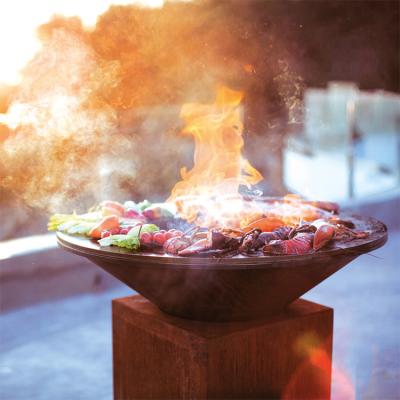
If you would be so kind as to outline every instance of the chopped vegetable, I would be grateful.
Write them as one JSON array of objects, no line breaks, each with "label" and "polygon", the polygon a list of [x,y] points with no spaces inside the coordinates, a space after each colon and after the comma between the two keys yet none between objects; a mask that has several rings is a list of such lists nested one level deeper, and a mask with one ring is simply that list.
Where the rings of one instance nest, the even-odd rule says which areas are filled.
[{"label": "chopped vegetable", "polygon": [[84,235],[88,235],[89,233],[93,228],[96,224],[95,222],[80,222],[69,228],[67,231],[68,234],[75,234]]},{"label": "chopped vegetable", "polygon": [[140,211],[138,207],[137,203],[133,202],[135,201],[128,200],[130,201],[125,201],[123,205],[124,205],[125,210],[132,209],[137,210],[135,211]]},{"label": "chopped vegetable", "polygon": [[136,212],[141,212],[152,205],[148,200],[144,200],[144,201],[137,203],[136,203],[133,201],[127,201],[124,203],[124,207],[126,210],[131,209],[138,211]]},{"label": "chopped vegetable", "polygon": [[166,236],[165,233],[158,232],[153,235],[153,242],[158,245],[160,246],[164,246],[163,245],[166,240]]},{"label": "chopped vegetable", "polygon": [[150,245],[152,242],[152,233],[148,232],[144,232],[140,234],[140,240],[141,244],[148,245]]},{"label": "chopped vegetable", "polygon": [[112,215],[123,216],[125,212],[125,209],[123,205],[117,202],[113,201],[104,201],[101,203],[102,209],[102,215],[105,216]]},{"label": "chopped vegetable", "polygon": [[138,203],[137,206],[140,212],[141,211],[142,211],[152,206],[152,202],[151,204],[147,199],[143,201]]},{"label": "chopped vegetable", "polygon": [[135,209],[131,208],[129,208],[129,209],[125,211],[124,216],[125,218],[134,219],[142,219],[143,217],[143,216],[140,212]]},{"label": "chopped vegetable", "polygon": [[75,213],[71,214],[55,214],[51,216],[48,225],[48,231],[57,231],[65,232],[71,234],[82,234],[87,235],[96,223],[101,219],[101,215],[97,212],[93,212],[80,215]]},{"label": "chopped vegetable", "polygon": [[152,233],[160,230],[158,226],[154,224],[142,224],[144,225],[139,225],[133,228],[128,232],[127,236],[138,237],[139,235],[139,231],[142,235],[142,233]]},{"label": "chopped vegetable", "polygon": [[138,237],[131,236],[127,235],[122,235],[118,234],[120,235],[111,235],[100,240],[98,242],[102,247],[109,246],[116,246],[129,249],[132,250],[138,250],[140,247],[140,242]]},{"label": "chopped vegetable", "polygon": [[90,230],[89,235],[91,238],[96,239],[100,239],[102,231],[106,230],[119,229],[120,225],[119,224],[119,220],[118,216],[114,215],[110,215],[110,216],[105,217],[97,224]]}]

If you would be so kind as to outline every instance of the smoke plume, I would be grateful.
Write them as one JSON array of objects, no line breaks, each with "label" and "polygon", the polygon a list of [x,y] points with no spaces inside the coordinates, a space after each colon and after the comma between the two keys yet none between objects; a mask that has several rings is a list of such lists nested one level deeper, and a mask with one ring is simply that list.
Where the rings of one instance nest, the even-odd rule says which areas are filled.
[{"label": "smoke plume", "polygon": [[[193,149],[190,140],[179,135],[180,128],[179,109],[182,104],[193,101],[210,102],[215,95],[216,85],[222,84],[248,92],[247,105],[260,93],[265,97],[259,119],[270,126],[288,113],[290,122],[296,121],[300,107],[301,81],[291,67],[284,49],[269,31],[258,32],[260,24],[253,22],[254,15],[236,14],[231,6],[216,2],[168,3],[161,9],[147,9],[130,6],[113,6],[98,18],[96,26],[92,30],[84,29],[79,18],[55,17],[37,30],[43,46],[24,70],[22,80],[12,98],[6,115],[2,118],[11,129],[0,149],[0,185],[3,192],[13,192],[28,205],[52,211],[87,207],[106,197],[117,199],[152,197],[164,199],[179,177],[179,170],[184,165],[189,167]],[[249,112],[247,119],[248,132],[252,131],[252,116]]]}]

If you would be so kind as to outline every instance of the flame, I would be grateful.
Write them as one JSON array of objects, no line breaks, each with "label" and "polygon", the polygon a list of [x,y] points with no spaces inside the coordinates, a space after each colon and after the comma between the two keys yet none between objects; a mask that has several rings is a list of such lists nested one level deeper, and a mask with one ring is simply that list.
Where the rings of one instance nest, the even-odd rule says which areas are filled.
[{"label": "flame", "polygon": [[[83,198],[89,205],[110,195],[119,200],[134,193],[137,197],[160,195],[170,186],[178,157],[160,172],[159,164],[183,153],[184,144],[168,133],[169,148],[163,146],[163,139],[157,140],[157,147],[166,152],[154,151],[154,139],[141,133],[153,130],[153,106],[167,115],[170,105],[180,103],[188,95],[203,99],[213,90],[216,82],[236,80],[245,86],[250,74],[265,74],[270,66],[258,59],[260,44],[256,41],[249,41],[246,46],[237,46],[243,28],[236,30],[238,18],[223,7],[216,11],[215,18],[226,20],[228,25],[212,24],[208,12],[199,12],[197,5],[178,7],[166,4],[189,0],[99,0],[95,2],[44,0],[34,3],[27,0],[16,0],[0,7],[0,44],[3,56],[0,68],[0,121],[0,189],[18,196],[31,206],[56,210],[83,204]],[[185,211],[181,214],[193,222],[201,217],[209,227],[216,221],[228,227],[241,227],[266,213],[255,203],[250,207],[239,194],[239,186],[250,187],[263,178],[241,154],[243,147],[242,101],[243,93],[220,87],[215,103],[207,105],[189,104],[183,107],[182,116],[186,123],[185,133],[193,136],[196,143],[195,163],[192,170],[182,169],[182,181],[176,185],[170,199]],[[143,119],[144,110],[151,110],[148,118]],[[160,8],[151,11],[138,6]],[[169,116],[166,125],[175,123]],[[1,81],[16,87],[2,86]],[[23,66],[19,79],[14,79]]]},{"label": "flame", "polygon": [[[217,92],[215,103],[210,105],[198,104],[185,104],[181,111],[181,118],[187,123],[182,133],[193,135],[195,142],[194,165],[190,172],[185,168],[180,169],[182,180],[175,185],[168,200],[175,203],[181,216],[192,222],[199,217],[200,208],[207,208],[209,217],[203,224],[208,225],[212,224],[210,205],[221,216],[221,210],[230,215],[235,213],[242,204],[239,193],[239,186],[244,185],[250,188],[262,179],[262,175],[241,155],[244,143],[243,136],[242,110],[240,106],[244,93],[224,87],[220,87]],[[220,198],[231,199],[229,210],[222,210],[219,204]]]},{"label": "flame", "polygon": [[254,221],[264,217],[271,218],[285,225],[294,225],[304,221],[311,221],[320,217],[322,211],[317,209],[313,204],[308,204],[296,195],[288,194],[284,199],[264,201],[256,196],[251,200],[242,198],[239,190],[241,186],[245,186],[249,189],[263,179],[262,175],[241,155],[244,144],[241,101],[244,93],[220,86],[218,90],[214,104],[184,104],[181,110],[181,118],[187,123],[182,133],[192,135],[195,141],[194,164],[193,168],[189,171],[185,168],[180,169],[182,180],[176,183],[167,202],[174,204],[179,215],[190,222],[204,227],[245,228]]}]

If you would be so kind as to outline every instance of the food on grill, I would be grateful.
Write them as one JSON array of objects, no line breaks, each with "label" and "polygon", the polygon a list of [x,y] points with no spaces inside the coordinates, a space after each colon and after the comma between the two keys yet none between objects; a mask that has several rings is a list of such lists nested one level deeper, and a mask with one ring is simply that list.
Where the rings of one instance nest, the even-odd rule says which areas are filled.
[{"label": "food on grill", "polygon": [[[83,235],[98,241],[101,247],[116,246],[136,251],[164,253],[176,256],[226,257],[239,255],[250,256],[301,255],[315,252],[341,242],[365,238],[369,235],[369,231],[357,230],[352,220],[338,217],[339,208],[335,203],[303,201],[296,198],[289,197],[283,199],[243,200],[239,209],[235,210],[235,218],[220,207],[222,217],[220,227],[216,221],[210,226],[199,226],[194,222],[190,223],[179,216],[179,209],[173,209],[173,205],[169,203],[152,204],[146,200],[140,203],[128,201],[123,204],[112,201],[104,201],[96,208],[85,214],[55,214],[50,219],[48,228],[73,235]],[[229,208],[229,198],[226,206]]]},{"label": "food on grill", "polygon": [[263,198],[246,194],[259,192],[255,185],[262,180],[262,175],[242,154],[244,143],[241,104],[244,93],[220,85],[217,91],[215,100],[212,104],[194,103],[185,104],[180,112],[185,125],[181,133],[193,135],[195,147],[192,169],[181,168],[181,180],[175,184],[166,202],[153,204],[146,200],[139,203],[128,201],[123,204],[111,200],[104,201],[96,208],[87,214],[55,215],[50,219],[49,228],[70,234],[84,235],[99,242],[101,246],[120,246],[136,251],[168,254],[176,256],[210,257],[295,255],[311,253],[334,246],[338,246],[343,242],[362,238],[370,233],[363,231],[364,226],[339,216],[339,207],[336,203],[305,200],[291,193],[283,198]]},{"label": "food on grill", "polygon": [[127,228],[121,229],[115,234],[111,234],[106,236],[99,240],[99,244],[103,247],[110,246],[116,246],[126,248],[133,250],[139,250],[142,244],[141,241],[141,235],[151,235],[154,239],[154,235],[159,232],[159,227],[153,224],[141,224],[132,228],[124,234],[122,232],[123,230],[127,230]]},{"label": "food on grill", "polygon": [[300,255],[310,253],[313,247],[314,234],[310,233],[298,233],[294,238],[286,240],[274,240],[265,245],[263,249],[264,254],[275,254]]},{"label": "food on grill", "polygon": [[119,232],[120,225],[118,216],[114,214],[112,214],[105,217],[89,231],[88,236],[95,239],[101,239],[102,235],[102,232],[106,231],[111,232]]},{"label": "food on grill", "polygon": [[255,228],[259,229],[264,232],[270,232],[285,225],[285,223],[280,219],[275,217],[271,217],[267,216],[269,217],[264,217],[256,220],[247,225],[248,226],[243,227],[243,231],[247,232]]}]

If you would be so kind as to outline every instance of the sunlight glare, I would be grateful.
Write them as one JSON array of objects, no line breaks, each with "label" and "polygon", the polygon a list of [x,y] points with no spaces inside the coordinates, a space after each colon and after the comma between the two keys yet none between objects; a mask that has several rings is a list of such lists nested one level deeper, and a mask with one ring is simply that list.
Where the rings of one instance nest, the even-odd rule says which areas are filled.
[{"label": "sunlight glare", "polygon": [[0,74],[0,84],[17,85],[21,78],[20,74],[21,70],[40,48],[40,43],[36,35],[36,30],[38,26],[48,21],[55,14],[68,17],[75,16],[79,16],[86,27],[94,26],[98,16],[106,11],[110,5],[121,5],[134,4],[139,6],[156,8],[163,6],[165,0],[99,0],[93,1],[71,0],[14,0],[12,1],[3,1],[0,5],[0,49],[1,53]]}]

